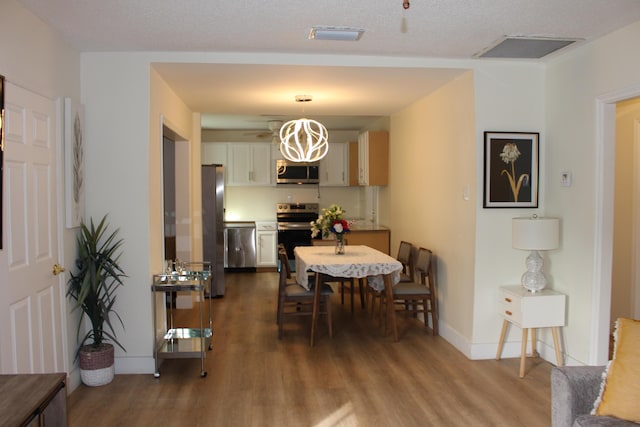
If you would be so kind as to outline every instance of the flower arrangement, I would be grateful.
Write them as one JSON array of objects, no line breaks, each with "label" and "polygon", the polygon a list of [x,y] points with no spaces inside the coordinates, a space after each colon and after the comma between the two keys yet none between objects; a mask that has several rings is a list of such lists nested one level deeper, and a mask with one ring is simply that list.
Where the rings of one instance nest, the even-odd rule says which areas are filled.
[{"label": "flower arrangement", "polygon": [[518,201],[519,192],[523,183],[527,183],[529,178],[529,174],[521,174],[516,182],[515,163],[521,154],[516,144],[512,143],[506,143],[500,155],[502,161],[511,166],[511,173],[505,169],[501,170],[501,174],[506,174],[508,179],[515,202]]},{"label": "flower arrangement", "polygon": [[320,232],[323,238],[328,237],[330,233],[334,233],[337,239],[341,240],[344,233],[350,232],[349,225],[347,221],[342,218],[343,214],[347,212],[340,206],[333,203],[329,208],[323,208],[317,220],[311,222],[312,238],[315,238]]}]

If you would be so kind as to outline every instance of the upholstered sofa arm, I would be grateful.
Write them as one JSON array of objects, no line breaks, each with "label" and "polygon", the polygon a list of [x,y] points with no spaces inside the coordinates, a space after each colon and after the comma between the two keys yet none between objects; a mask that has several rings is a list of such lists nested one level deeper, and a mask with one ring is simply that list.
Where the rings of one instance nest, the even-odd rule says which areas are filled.
[{"label": "upholstered sofa arm", "polygon": [[551,381],[552,427],[568,427],[572,426],[576,417],[585,414],[589,414],[598,395],[605,366],[572,366],[570,367],[554,367],[551,372]]}]

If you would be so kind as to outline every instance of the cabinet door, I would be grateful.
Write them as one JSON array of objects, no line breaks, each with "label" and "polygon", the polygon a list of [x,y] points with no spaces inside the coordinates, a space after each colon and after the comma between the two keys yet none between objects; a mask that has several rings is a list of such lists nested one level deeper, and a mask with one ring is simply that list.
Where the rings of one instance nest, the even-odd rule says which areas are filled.
[{"label": "cabinet door", "polygon": [[358,181],[359,185],[369,185],[369,181],[368,177],[369,173],[369,132],[358,135]]},{"label": "cabinet door", "polygon": [[319,161],[319,169],[320,185],[327,186],[344,186],[348,184],[347,157],[347,145],[343,143],[334,143],[336,144],[331,144],[326,156]]},{"label": "cabinet door", "polygon": [[271,162],[271,145],[267,143],[230,143],[228,146],[228,161],[227,184],[231,186],[264,185],[271,185],[272,181],[271,177],[272,173]]},{"label": "cabinet door", "polygon": [[359,175],[358,142],[354,141],[348,143],[348,180],[349,186],[359,186]]},{"label": "cabinet door", "polygon": [[227,185],[249,185],[251,182],[250,176],[252,171],[251,164],[251,148],[249,144],[229,144],[228,149],[228,158],[229,162],[228,173],[227,172],[228,178]]},{"label": "cabinet door", "polygon": [[258,240],[257,255],[258,256],[257,263],[257,267],[267,267],[276,266],[277,262],[276,258],[277,248],[277,231],[260,231],[257,235]]},{"label": "cabinet door", "polygon": [[358,181],[360,185],[383,186],[388,184],[388,133],[385,131],[370,131],[359,135],[358,142],[358,156],[359,176]]},{"label": "cabinet door", "polygon": [[223,143],[213,143],[202,143],[201,148],[201,164],[205,165],[214,164],[218,164],[227,165],[227,144]]},{"label": "cabinet door", "polygon": [[272,181],[271,162],[271,144],[267,143],[260,143],[258,144],[251,144],[251,162],[252,166],[251,180],[251,185],[271,185]]}]

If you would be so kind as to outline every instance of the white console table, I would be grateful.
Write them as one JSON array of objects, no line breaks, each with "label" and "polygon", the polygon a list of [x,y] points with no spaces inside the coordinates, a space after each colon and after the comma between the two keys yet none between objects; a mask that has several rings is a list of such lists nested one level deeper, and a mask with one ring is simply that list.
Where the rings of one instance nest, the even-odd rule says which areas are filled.
[{"label": "white console table", "polygon": [[532,293],[519,285],[501,286],[499,292],[499,299],[500,315],[504,318],[496,356],[496,360],[500,360],[507,331],[510,323],[522,328],[522,344],[519,376],[523,379],[525,372],[526,349],[529,328],[531,331],[531,344],[533,356],[537,356],[536,343],[537,339],[536,332],[537,328],[551,327],[552,331],[558,367],[563,365],[561,343],[559,337],[559,328],[565,325],[565,315],[566,295],[549,289],[544,289],[540,292]]}]

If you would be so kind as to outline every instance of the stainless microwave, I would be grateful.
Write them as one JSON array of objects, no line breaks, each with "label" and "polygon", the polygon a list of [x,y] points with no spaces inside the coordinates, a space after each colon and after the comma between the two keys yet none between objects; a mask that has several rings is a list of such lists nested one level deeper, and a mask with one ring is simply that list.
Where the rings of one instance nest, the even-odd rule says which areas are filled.
[{"label": "stainless microwave", "polygon": [[285,160],[277,160],[276,165],[276,184],[319,184],[319,171],[317,163],[298,163]]}]

